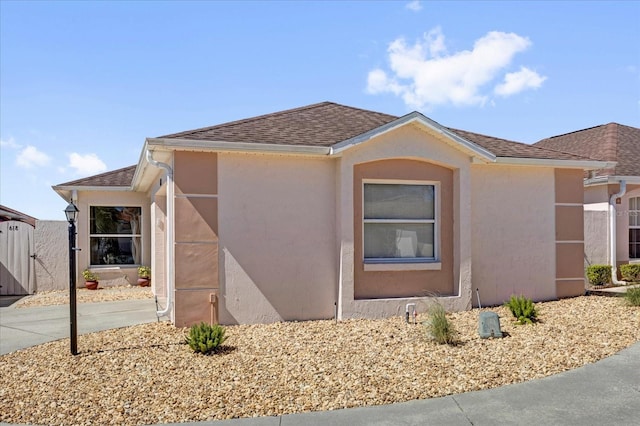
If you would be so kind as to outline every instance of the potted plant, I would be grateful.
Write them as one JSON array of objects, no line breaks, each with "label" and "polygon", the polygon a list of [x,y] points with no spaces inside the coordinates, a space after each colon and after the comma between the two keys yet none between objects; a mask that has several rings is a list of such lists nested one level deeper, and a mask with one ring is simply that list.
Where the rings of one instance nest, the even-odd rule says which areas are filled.
[{"label": "potted plant", "polygon": [[98,288],[98,284],[99,276],[95,273],[89,270],[90,269],[85,269],[82,273],[83,276],[85,280],[85,285],[87,289],[91,290],[95,290]]},{"label": "potted plant", "polygon": [[137,281],[139,286],[145,287],[150,285],[151,277],[151,268],[148,266],[140,266],[138,269],[138,281]]}]

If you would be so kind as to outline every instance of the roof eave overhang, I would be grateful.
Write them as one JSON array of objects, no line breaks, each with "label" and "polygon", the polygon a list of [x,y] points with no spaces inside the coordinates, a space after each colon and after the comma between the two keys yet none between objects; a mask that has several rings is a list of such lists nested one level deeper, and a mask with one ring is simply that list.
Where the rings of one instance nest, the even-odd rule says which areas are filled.
[{"label": "roof eave overhang", "polygon": [[85,192],[90,191],[113,192],[126,192],[132,190],[131,186],[93,186],[71,185],[59,185],[55,186],[52,186],[52,189],[66,201],[70,203],[72,191],[81,191]]},{"label": "roof eave overhang", "polygon": [[217,141],[184,139],[164,138],[148,138],[145,143],[146,149],[186,150],[240,152],[258,152],[298,155],[327,156],[331,153],[331,148],[325,147],[289,145],[242,142]]},{"label": "roof eave overhang", "polygon": [[573,160],[551,159],[521,158],[519,157],[497,157],[495,163],[498,164],[508,165],[529,166],[551,167],[572,168],[586,170],[593,170],[614,167],[616,163],[602,161],[590,160]]},{"label": "roof eave overhang", "polygon": [[584,186],[591,186],[611,184],[617,184],[623,181],[629,184],[640,184],[640,176],[624,176],[609,175],[605,176],[601,176],[590,178],[583,180]]},{"label": "roof eave overhang", "polygon": [[374,138],[395,130],[403,126],[414,123],[421,125],[433,132],[444,136],[452,145],[476,159],[485,162],[494,162],[497,158],[492,152],[450,131],[438,123],[418,112],[413,112],[391,122],[354,137],[338,143],[332,146],[332,155],[339,155],[340,153]]}]

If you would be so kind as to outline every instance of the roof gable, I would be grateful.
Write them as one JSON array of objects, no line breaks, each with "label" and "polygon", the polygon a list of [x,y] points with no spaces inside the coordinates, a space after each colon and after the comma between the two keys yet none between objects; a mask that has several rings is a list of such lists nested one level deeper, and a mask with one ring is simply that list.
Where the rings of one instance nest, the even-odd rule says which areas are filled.
[{"label": "roof gable", "polygon": [[57,185],[53,188],[60,187],[121,187],[130,187],[137,165],[131,166],[115,170],[92,176],[87,177]]},{"label": "roof gable", "polygon": [[585,156],[602,161],[614,161],[618,163],[614,168],[599,170],[596,175],[601,176],[611,175],[622,176],[640,176],[640,128],[622,125],[617,123],[610,123],[544,139],[533,145],[549,149],[567,152]]}]

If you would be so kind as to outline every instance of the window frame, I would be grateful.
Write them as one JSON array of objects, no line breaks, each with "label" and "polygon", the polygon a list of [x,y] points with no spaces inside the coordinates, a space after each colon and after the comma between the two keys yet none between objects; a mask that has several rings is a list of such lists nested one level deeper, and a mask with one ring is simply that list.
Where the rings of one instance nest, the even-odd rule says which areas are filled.
[{"label": "window frame", "polygon": [[[640,196],[631,197],[627,200],[629,219],[633,216],[635,217],[636,225],[631,225],[630,219],[629,221],[628,230],[629,228],[628,254],[629,260],[635,262],[640,261],[640,254],[636,257],[631,256],[632,251],[631,248],[632,244],[640,246],[640,240],[632,242],[631,235],[631,231],[635,229],[637,233],[640,233]],[[631,200],[635,200],[635,209],[631,209]],[[637,247],[637,253],[640,253],[640,247]]]},{"label": "window frame", "polygon": [[[144,256],[143,232],[144,226],[144,207],[140,204],[108,203],[110,204],[100,203],[88,204],[87,215],[87,230],[88,264],[90,268],[94,269],[103,268],[136,268],[144,264],[143,260]],[[140,216],[139,233],[123,234],[95,234],[91,233],[91,210],[93,207],[122,208],[140,208]],[[136,237],[140,239],[140,246],[139,263],[125,264],[120,264],[116,263],[112,264],[92,264],[92,253],[91,238],[131,238],[132,240]]]},{"label": "window frame", "polygon": [[[386,179],[362,179],[361,188],[361,231],[362,239],[361,243],[362,259],[366,271],[403,270],[423,270],[440,269],[441,265],[440,260],[440,181],[422,180]],[[433,224],[433,249],[434,253],[433,257],[397,258],[369,258],[365,257],[365,225],[368,223],[400,223]],[[365,184],[401,185],[432,186],[434,193],[434,219],[365,219]]]}]

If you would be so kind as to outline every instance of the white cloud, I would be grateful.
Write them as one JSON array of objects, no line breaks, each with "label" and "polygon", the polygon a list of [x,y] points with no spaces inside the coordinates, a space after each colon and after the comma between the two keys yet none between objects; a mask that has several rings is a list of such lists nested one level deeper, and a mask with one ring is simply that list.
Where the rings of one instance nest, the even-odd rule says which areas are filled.
[{"label": "white cloud", "polygon": [[413,0],[406,5],[405,8],[416,12],[421,10],[422,8],[421,2],[418,0]]},{"label": "white cloud", "polygon": [[71,153],[69,156],[69,162],[68,167],[74,170],[76,174],[84,176],[98,174],[107,170],[107,166],[97,155],[92,153],[83,155],[76,153]]},{"label": "white cloud", "polygon": [[[446,47],[445,38],[440,28],[436,27],[410,46],[403,38],[395,39],[388,47],[390,74],[381,69],[374,69],[368,73],[367,92],[374,94],[389,92],[402,97],[405,103],[413,108],[433,107],[438,105],[451,104],[457,106],[484,105],[490,98],[482,90],[487,84],[499,77],[511,63],[515,55],[527,49],[531,44],[529,39],[516,34],[493,31],[476,40],[472,50],[463,50],[449,54]],[[534,79],[529,78],[528,84],[536,83]],[[542,79],[537,87],[544,81],[544,77],[537,76]],[[524,76],[519,73],[514,73],[520,78]]]},{"label": "white cloud", "polygon": [[0,146],[14,149],[18,149],[22,146],[14,141],[16,140],[12,137],[7,138],[9,139],[0,139]]},{"label": "white cloud", "polygon": [[38,150],[36,147],[29,145],[21,151],[18,155],[16,159],[16,164],[21,167],[29,169],[36,166],[42,167],[48,165],[52,159],[48,155]]},{"label": "white cloud", "polygon": [[528,89],[538,89],[547,78],[548,77],[541,76],[537,73],[523,66],[522,66],[519,71],[506,74],[503,82],[495,87],[494,92],[498,95],[505,97],[516,94]]}]

